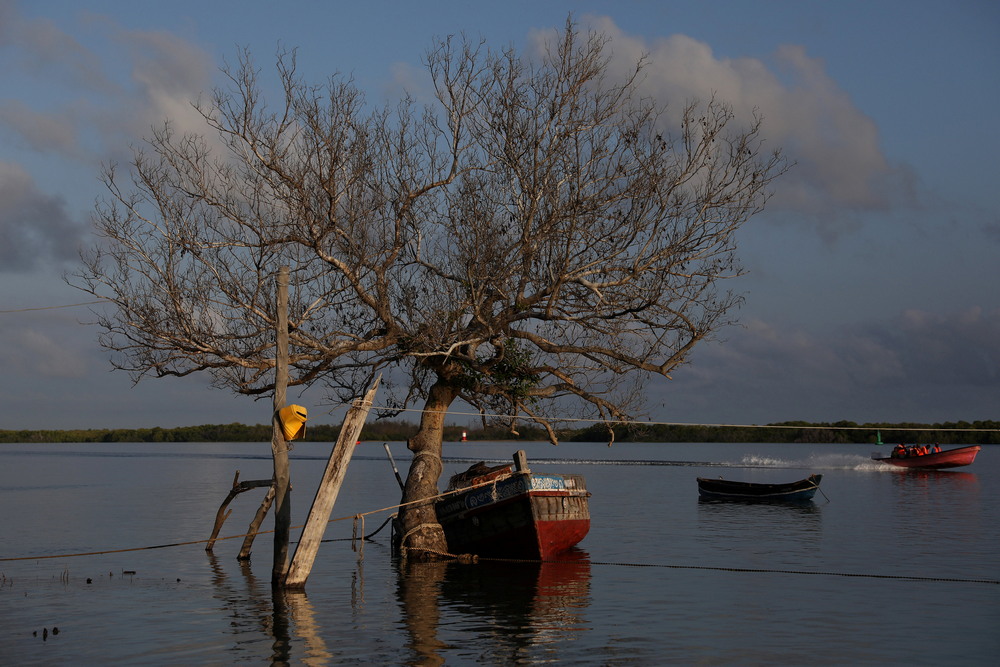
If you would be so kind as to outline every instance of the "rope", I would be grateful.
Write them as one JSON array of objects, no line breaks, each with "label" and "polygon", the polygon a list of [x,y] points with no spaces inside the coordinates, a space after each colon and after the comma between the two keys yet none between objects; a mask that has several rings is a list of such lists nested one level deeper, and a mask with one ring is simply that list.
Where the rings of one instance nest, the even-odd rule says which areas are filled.
[{"label": "rope", "polygon": [[434,452],[423,450],[415,453],[412,458],[416,460],[420,458],[430,458],[440,463],[442,460],[440,455]]},{"label": "rope", "polygon": [[[809,426],[754,424],[730,424],[624,420],[611,422],[617,425],[676,426],[754,428],[783,429],[842,430],[868,431],[879,427],[865,426],[825,426],[813,425]],[[536,421],[543,421],[569,423],[603,423],[605,420],[590,418],[552,417],[542,417],[534,418],[522,415],[496,414],[481,412],[464,412],[449,410],[448,416],[466,416]],[[0,314],[8,314],[69,308],[111,302],[111,299],[103,298],[99,300],[63,305],[0,310]],[[887,425],[889,430],[912,430],[942,432],[994,432],[999,429],[960,428],[906,427]],[[423,409],[376,405],[372,404],[371,409],[401,413],[405,412],[422,414],[427,411]],[[326,414],[331,414],[342,407],[352,407],[353,403],[346,403],[329,409]],[[422,451],[418,456],[431,453]],[[289,442],[289,451],[292,448]]]},{"label": "rope", "polygon": [[[622,419],[609,422],[614,426],[636,425],[641,426],[671,426],[760,429],[821,430],[848,431],[865,431],[878,430],[903,431],[993,433],[1000,429],[990,428],[938,428],[930,425],[908,426],[890,424],[869,426],[835,426],[829,425],[745,424],[709,423],[659,421],[646,421]],[[562,423],[587,423],[596,424],[605,423],[604,420],[593,418],[554,417],[548,416],[530,417],[523,415],[460,411],[449,409],[448,417],[462,416],[483,417],[509,420],[514,419],[521,421],[544,421]],[[400,408],[388,405],[373,405],[370,409],[399,413],[411,413],[424,414],[426,410],[418,408]],[[344,407],[351,407],[347,402],[333,407],[326,411],[331,414]]]},{"label": "rope", "polygon": [[[850,573],[827,571],[817,571],[709,566],[618,562],[603,561],[589,561],[589,565],[627,567],[639,567],[692,570],[733,572],[759,574],[781,574],[859,578],[868,578],[892,580],[902,580],[932,582],[969,583],[1000,585],[1000,580],[944,577],[931,577],[915,575],[894,575],[863,573]],[[465,562],[494,562],[543,564],[547,563],[562,564],[584,564],[588,561],[561,561],[522,559],[491,558],[468,554],[458,555],[431,549],[413,547],[410,551],[419,551]]]},{"label": "rope", "polygon": [[[85,552],[35,556],[5,557],[0,558],[0,562],[7,562],[77,557],[131,552],[201,544],[205,544],[213,540],[207,539],[146,546]],[[332,523],[398,509],[413,505],[424,504],[458,493],[489,485],[493,482],[486,482],[452,491],[447,491],[431,497],[397,504],[354,515],[338,517],[329,519],[327,523]],[[215,541],[220,541],[244,538],[250,535],[271,534],[274,530],[260,530],[255,532],[214,538]],[[391,515],[371,536],[380,531],[392,519]],[[298,525],[289,527],[289,530],[301,529],[305,525]]]},{"label": "rope", "polygon": [[49,310],[82,306],[102,303],[110,301],[109,299],[100,299],[102,300],[84,302],[75,304],[70,304],[53,306],[25,308],[20,309],[0,310],[0,314],[19,313],[25,312]]},{"label": "rope", "polygon": [[364,536],[363,540],[368,540],[381,531],[391,520],[398,515],[394,514],[386,518],[386,519],[376,530],[369,534]]},{"label": "rope", "polygon": [[[990,579],[931,577],[915,575],[896,575],[796,570],[687,565],[592,561],[589,565],[715,571],[761,574],[780,574],[864,578],[934,582],[969,583],[1000,585],[1000,580]],[[77,553],[0,558],[0,562],[54,559],[121,553],[203,544],[213,540],[206,539],[147,546]],[[444,492],[432,497],[398,504],[358,514],[329,519],[328,523],[354,519],[354,534],[350,540],[355,541],[359,532],[363,533],[365,516],[442,498],[476,488],[495,485],[495,479],[458,490]],[[462,562],[556,563],[573,561],[547,561],[527,559],[511,559],[482,557],[474,554],[456,554],[418,547],[403,547],[410,551],[419,551]],[[251,534],[255,535],[273,533],[273,529],[215,538],[215,542],[243,538]],[[402,545],[415,532],[426,527],[440,528],[439,524],[422,523],[407,532],[401,541]],[[390,515],[376,530],[361,539],[366,540],[381,531],[396,515]],[[291,526],[290,530],[303,528],[303,525]],[[359,520],[362,528],[361,532],[357,530]]]},{"label": "rope", "polygon": [[[851,573],[828,571],[813,571],[797,570],[666,564],[601,561],[591,561],[590,565],[605,566],[712,571],[758,574],[778,574],[895,580],[1000,585],[1000,580],[950,577],[933,577],[914,575],[895,575],[864,573]],[[53,559],[130,552],[207,543],[209,539],[191,541],[140,547],[79,553],[25,557],[0,558],[0,562]],[[547,561],[527,559],[511,559],[482,557],[474,554],[464,554],[458,555],[431,549],[409,546],[408,551],[419,551],[466,563],[489,562],[530,563],[583,563],[579,561]],[[405,535],[403,541],[415,531],[428,526],[437,526],[437,524],[420,524]],[[381,530],[393,518],[390,517],[375,531],[363,539],[367,539]],[[240,538],[246,535],[235,535],[215,539],[219,541]],[[360,514],[353,517],[343,517],[329,520],[331,522],[364,516]],[[273,530],[259,531],[257,534],[273,533]]]},{"label": "rope", "polygon": [[411,529],[404,534],[400,542],[404,549],[410,548],[405,546],[409,537],[415,533],[425,528],[441,530],[440,524],[434,523],[421,523]]}]

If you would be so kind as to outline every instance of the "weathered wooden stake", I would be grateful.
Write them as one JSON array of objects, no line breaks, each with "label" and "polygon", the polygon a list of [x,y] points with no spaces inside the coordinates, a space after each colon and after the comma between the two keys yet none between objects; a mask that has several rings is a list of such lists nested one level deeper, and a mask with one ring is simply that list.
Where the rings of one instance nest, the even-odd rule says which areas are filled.
[{"label": "weathered wooden stake", "polygon": [[260,529],[264,519],[272,504],[275,496],[275,489],[273,483],[273,479],[271,484],[254,517],[250,524],[246,534],[240,551],[237,557],[238,561],[247,561],[250,559],[253,542]]},{"label": "weathered wooden stake", "polygon": [[288,379],[288,315],[287,310],[288,298],[289,266],[281,266],[277,278],[275,384],[273,399],[272,426],[272,452],[274,467],[275,509],[274,556],[272,570],[272,587],[279,587],[283,585],[287,571],[291,511],[290,502],[290,476],[288,460],[288,449],[277,412],[285,405]]},{"label": "weathered wooden stake", "polygon": [[254,488],[265,487],[272,487],[272,480],[255,480],[239,482],[239,471],[236,471],[232,487],[227,496],[221,505],[218,511],[212,533],[205,549],[210,552],[213,550],[215,542],[224,523],[232,513],[232,510],[226,511],[229,504],[239,494]]},{"label": "weathered wooden stake", "polygon": [[356,401],[346,414],[338,439],[332,451],[323,477],[317,490],[314,501],[285,581],[286,588],[303,588],[309,575],[348,466],[362,428],[365,422],[381,378],[377,378],[362,400]]}]

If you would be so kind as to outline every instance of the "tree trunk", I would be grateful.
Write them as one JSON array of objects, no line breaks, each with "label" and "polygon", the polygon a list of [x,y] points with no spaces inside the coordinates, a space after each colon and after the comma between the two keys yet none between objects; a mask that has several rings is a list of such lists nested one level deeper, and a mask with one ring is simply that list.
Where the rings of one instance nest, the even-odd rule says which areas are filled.
[{"label": "tree trunk", "polygon": [[288,445],[283,434],[278,412],[285,405],[288,379],[288,322],[287,315],[289,272],[289,266],[280,266],[276,282],[277,302],[276,306],[277,322],[276,338],[275,379],[272,418],[272,454],[274,473],[274,515],[275,523],[272,574],[272,587],[282,587],[287,572],[291,517],[290,500],[291,488],[288,455]]},{"label": "tree trunk", "polygon": [[443,470],[441,458],[442,450],[443,429],[448,408],[456,396],[453,389],[439,379],[431,388],[420,423],[419,431],[409,440],[408,447],[413,453],[413,459],[406,480],[403,499],[403,504],[428,499],[425,503],[416,502],[401,509],[400,516],[402,535],[400,545],[410,557],[426,560],[435,560],[437,554],[446,554],[448,551],[444,533],[437,519],[432,498],[439,494],[438,481]]}]

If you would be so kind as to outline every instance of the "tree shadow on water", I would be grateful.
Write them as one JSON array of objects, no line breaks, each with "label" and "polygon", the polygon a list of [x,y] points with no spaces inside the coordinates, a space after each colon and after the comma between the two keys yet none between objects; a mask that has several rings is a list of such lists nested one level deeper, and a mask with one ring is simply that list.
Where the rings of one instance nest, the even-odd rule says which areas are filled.
[{"label": "tree shadow on water", "polygon": [[500,664],[514,664],[557,651],[560,643],[576,640],[585,624],[585,612],[590,603],[590,563],[586,553],[576,550],[562,556],[560,562],[522,562],[481,560],[476,563],[407,561],[399,563],[398,596],[404,613],[411,657],[406,664],[439,665],[446,663],[446,657]]},{"label": "tree shadow on water", "polygon": [[260,656],[252,648],[254,636],[261,641],[271,639],[271,665],[287,665],[291,663],[295,645],[305,647],[301,661],[306,664],[328,664],[335,658],[325,642],[315,611],[305,591],[272,588],[269,581],[262,582],[256,577],[247,561],[240,561],[240,577],[230,577],[214,554],[207,553],[213,574],[212,581],[217,599],[222,602],[222,608],[229,616],[233,634],[239,638],[230,649],[238,654],[235,658],[239,658],[243,653],[255,657]]}]

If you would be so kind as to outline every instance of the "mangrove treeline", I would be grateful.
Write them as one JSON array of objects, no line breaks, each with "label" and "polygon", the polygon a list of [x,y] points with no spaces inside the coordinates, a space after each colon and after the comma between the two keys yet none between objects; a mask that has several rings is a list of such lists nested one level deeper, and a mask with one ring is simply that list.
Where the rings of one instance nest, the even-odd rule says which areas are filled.
[{"label": "mangrove treeline", "polygon": [[[953,422],[929,424],[856,423],[847,421],[832,423],[785,422],[758,426],[697,425],[679,424],[637,424],[619,425],[614,430],[614,442],[841,443],[869,443],[936,443],[944,445],[1000,444],[1000,421]],[[232,424],[168,428],[48,430],[0,430],[0,443],[180,442],[270,442],[272,425]],[[460,441],[464,432],[469,441],[502,440],[538,441],[547,439],[543,429],[520,425],[516,434],[505,428],[471,428],[446,425],[444,435],[446,441]],[[384,420],[367,423],[360,438],[369,441],[405,441],[416,432],[417,426],[408,422]],[[566,442],[607,442],[611,440],[605,426],[592,426],[587,428],[559,431],[560,440]],[[307,426],[305,441],[320,442],[336,442],[341,426],[320,424]]]}]

